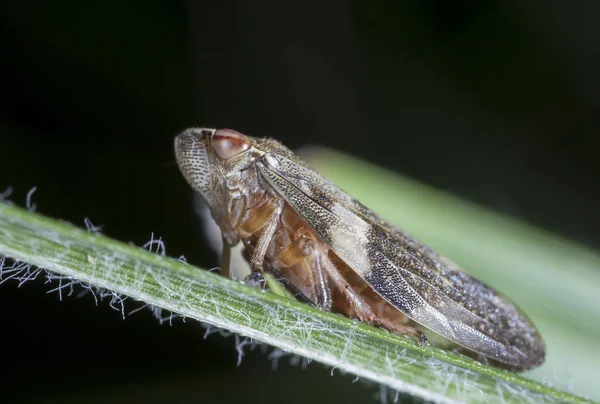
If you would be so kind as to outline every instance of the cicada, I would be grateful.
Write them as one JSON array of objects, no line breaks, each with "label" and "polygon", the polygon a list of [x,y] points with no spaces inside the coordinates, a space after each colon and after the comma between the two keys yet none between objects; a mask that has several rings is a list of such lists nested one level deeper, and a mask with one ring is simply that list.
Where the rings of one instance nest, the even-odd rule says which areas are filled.
[{"label": "cicada", "polygon": [[191,128],[176,136],[175,151],[178,166],[189,184],[207,200],[212,217],[220,228],[223,239],[222,270],[228,274],[230,248],[241,242],[253,274],[270,273],[303,300],[327,311],[335,310],[346,315],[400,334],[412,336],[422,345],[428,343],[424,333],[407,323],[411,320],[472,351],[515,370],[526,370],[542,364],[545,357],[545,346],[534,325],[512,302],[405,232],[388,223],[312,169],[281,143],[269,138],[255,138],[227,129]]}]

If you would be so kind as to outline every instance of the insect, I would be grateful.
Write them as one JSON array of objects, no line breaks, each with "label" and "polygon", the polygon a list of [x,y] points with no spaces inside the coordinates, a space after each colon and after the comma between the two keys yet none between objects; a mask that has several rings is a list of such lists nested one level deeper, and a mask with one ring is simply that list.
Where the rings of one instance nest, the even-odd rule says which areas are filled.
[{"label": "insect", "polygon": [[406,323],[411,320],[468,349],[515,370],[529,369],[541,364],[545,357],[545,346],[535,327],[508,299],[469,275],[455,264],[401,230],[391,225],[310,168],[286,147],[272,139],[250,137],[229,129],[191,128],[175,136],[175,152],[178,166],[189,184],[207,200],[213,218],[221,229],[224,244],[221,267],[225,275],[229,273],[230,248],[242,241],[253,274],[270,273],[303,300],[327,311],[336,310],[346,315],[387,329],[395,333],[414,337],[422,346],[427,343],[426,335]]}]

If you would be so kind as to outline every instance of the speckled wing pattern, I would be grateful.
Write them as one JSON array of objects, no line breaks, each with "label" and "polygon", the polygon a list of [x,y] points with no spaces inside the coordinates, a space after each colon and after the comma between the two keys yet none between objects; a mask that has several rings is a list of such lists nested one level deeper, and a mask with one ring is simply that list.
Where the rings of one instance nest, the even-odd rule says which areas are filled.
[{"label": "speckled wing pattern", "polygon": [[529,369],[544,361],[544,345],[536,329],[514,304],[411,236],[389,224],[307,166],[287,149],[275,142],[266,141],[265,149],[274,151],[257,162],[257,172],[307,223],[320,238],[347,264],[363,278],[384,299],[418,323],[469,349],[518,369]]}]

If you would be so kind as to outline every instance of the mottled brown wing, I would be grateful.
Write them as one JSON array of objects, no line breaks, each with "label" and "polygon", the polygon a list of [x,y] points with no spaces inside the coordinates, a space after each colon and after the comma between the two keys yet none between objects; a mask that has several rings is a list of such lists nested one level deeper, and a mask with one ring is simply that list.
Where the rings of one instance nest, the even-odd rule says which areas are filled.
[{"label": "mottled brown wing", "polygon": [[511,302],[404,232],[388,224],[361,204],[305,165],[294,156],[277,154],[263,159],[257,163],[258,172],[276,192],[288,202],[326,244],[388,302],[418,323],[467,348],[515,368],[526,369],[539,365],[544,359],[544,345],[534,326]]}]

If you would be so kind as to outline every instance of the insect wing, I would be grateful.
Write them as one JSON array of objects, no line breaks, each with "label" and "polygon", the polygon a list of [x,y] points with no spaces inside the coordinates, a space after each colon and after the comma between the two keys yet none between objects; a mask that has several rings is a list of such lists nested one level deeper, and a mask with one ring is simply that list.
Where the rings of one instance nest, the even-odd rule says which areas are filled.
[{"label": "insect wing", "polygon": [[268,183],[307,223],[324,243],[388,302],[418,323],[467,348],[518,369],[527,369],[539,365],[544,359],[544,345],[534,326],[511,302],[404,232],[388,224],[361,204],[295,158],[290,156],[268,154],[257,163],[258,172]]}]

